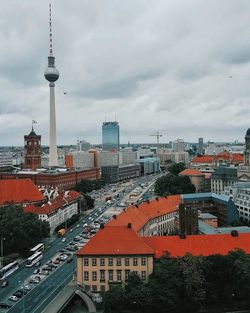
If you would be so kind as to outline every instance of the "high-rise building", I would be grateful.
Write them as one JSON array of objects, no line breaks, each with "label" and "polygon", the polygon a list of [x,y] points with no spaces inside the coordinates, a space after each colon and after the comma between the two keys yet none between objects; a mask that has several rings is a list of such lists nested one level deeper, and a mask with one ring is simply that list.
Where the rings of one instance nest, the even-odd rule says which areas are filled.
[{"label": "high-rise building", "polygon": [[201,136],[198,140],[198,149],[197,153],[201,155],[204,154],[203,142],[203,138]]},{"label": "high-rise building", "polygon": [[35,170],[40,167],[41,167],[41,135],[37,135],[34,130],[34,129],[32,125],[32,129],[29,135],[25,135],[24,138],[24,168],[26,169],[30,169]]},{"label": "high-rise building", "polygon": [[77,151],[88,151],[90,148],[90,143],[84,140],[78,140],[77,143]]},{"label": "high-rise building", "polygon": [[187,147],[186,148],[186,144],[183,139],[178,139],[174,141],[173,146],[173,151],[176,152],[181,152],[185,151]]},{"label": "high-rise building", "polygon": [[120,141],[119,126],[118,122],[114,121],[115,122],[103,122],[102,129],[102,144],[103,150],[112,151],[118,151],[119,149]]},{"label": "high-rise building", "polygon": [[244,158],[244,162],[245,166],[250,166],[250,128],[249,128],[246,133],[245,138],[245,143]]},{"label": "high-rise building", "polygon": [[49,45],[48,66],[44,73],[45,78],[49,81],[50,93],[50,138],[49,161],[49,167],[58,166],[57,144],[56,139],[56,123],[55,100],[55,81],[57,81],[59,77],[59,73],[55,66],[55,57],[53,56],[52,41],[52,34],[51,11],[51,3],[49,6],[50,15],[49,13],[49,20],[50,34]]}]

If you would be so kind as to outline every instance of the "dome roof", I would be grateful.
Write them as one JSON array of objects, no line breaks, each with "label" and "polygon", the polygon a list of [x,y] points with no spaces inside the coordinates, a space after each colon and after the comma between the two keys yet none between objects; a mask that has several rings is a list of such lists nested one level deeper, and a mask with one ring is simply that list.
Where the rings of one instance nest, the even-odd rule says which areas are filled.
[{"label": "dome roof", "polygon": [[250,136],[250,128],[249,128],[246,133],[246,136]]},{"label": "dome roof", "polygon": [[54,81],[58,80],[59,76],[59,71],[54,67],[49,67],[45,70],[44,74],[45,78],[49,81],[52,82],[56,82]]}]

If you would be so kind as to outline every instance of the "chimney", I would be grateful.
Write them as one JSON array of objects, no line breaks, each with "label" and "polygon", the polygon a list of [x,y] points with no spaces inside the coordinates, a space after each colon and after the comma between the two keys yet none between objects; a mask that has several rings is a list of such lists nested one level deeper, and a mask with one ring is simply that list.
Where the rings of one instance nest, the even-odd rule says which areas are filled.
[{"label": "chimney", "polygon": [[113,218],[116,219],[117,219],[117,217],[114,213]]},{"label": "chimney", "polygon": [[132,223],[128,223],[127,226],[130,230],[132,227]]},{"label": "chimney", "polygon": [[135,204],[135,207],[138,208],[138,204]]},{"label": "chimney", "polygon": [[232,230],[231,232],[231,236],[234,237],[238,237],[239,235],[238,231],[236,230]]},{"label": "chimney", "polygon": [[145,201],[149,204],[150,204],[150,200]]},{"label": "chimney", "polygon": [[100,229],[104,229],[104,224],[102,223],[101,222]]},{"label": "chimney", "polygon": [[159,201],[159,198],[157,197],[154,199],[157,201]]},{"label": "chimney", "polygon": [[180,233],[179,236],[180,239],[186,239],[186,234],[182,233]]}]

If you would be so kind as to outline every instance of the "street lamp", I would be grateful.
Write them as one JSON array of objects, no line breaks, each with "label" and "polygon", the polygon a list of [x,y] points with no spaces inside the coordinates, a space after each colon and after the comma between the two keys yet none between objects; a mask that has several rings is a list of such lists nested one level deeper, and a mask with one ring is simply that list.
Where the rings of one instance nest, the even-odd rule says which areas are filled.
[{"label": "street lamp", "polygon": [[1,254],[0,263],[0,267],[3,267],[3,259],[4,255],[3,250],[3,241],[5,241],[5,238],[0,238],[1,246]]}]

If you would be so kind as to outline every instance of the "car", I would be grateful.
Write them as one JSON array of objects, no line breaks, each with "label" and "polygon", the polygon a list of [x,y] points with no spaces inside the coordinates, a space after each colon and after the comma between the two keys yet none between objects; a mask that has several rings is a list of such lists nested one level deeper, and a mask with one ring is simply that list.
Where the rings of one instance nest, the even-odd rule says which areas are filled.
[{"label": "car", "polygon": [[[29,291],[31,290],[31,287],[29,285],[25,285],[24,288],[24,290]],[[22,286],[22,288],[23,288],[23,287]]]},{"label": "car", "polygon": [[0,302],[0,308],[11,308],[11,305],[5,302]]},{"label": "car", "polygon": [[29,280],[30,285],[31,284],[38,284],[40,282],[32,278]]},{"label": "car", "polygon": [[35,269],[33,273],[35,276],[35,274],[39,274],[40,270],[41,269]]},{"label": "car", "polygon": [[63,261],[67,260],[68,256],[69,255],[63,254],[61,255],[60,256],[60,260]]},{"label": "car", "polygon": [[11,301],[16,302],[20,299],[19,298],[13,295],[11,295],[8,299]]},{"label": "car", "polygon": [[43,271],[50,271],[48,272],[52,271],[52,268],[48,265],[49,266],[45,266],[42,270]]},{"label": "car", "polygon": [[48,265],[52,264],[52,262],[54,261],[50,260],[45,263]]},{"label": "car", "polygon": [[1,287],[2,288],[4,288],[8,286],[9,284],[10,283],[6,280],[4,280],[3,282],[2,280]]},{"label": "car", "polygon": [[69,257],[66,262],[69,263],[73,261],[73,258],[71,257]]},{"label": "car", "polygon": [[53,263],[56,264],[60,264],[60,258],[56,258],[56,261],[55,259]]},{"label": "car", "polygon": [[36,262],[38,263],[34,263],[36,264],[33,266],[38,267],[41,265],[41,262]]},{"label": "car", "polygon": [[57,265],[56,265],[53,263],[48,266],[52,268],[57,268]]},{"label": "car", "polygon": [[63,238],[62,241],[63,243],[66,242],[66,238]]},{"label": "car", "polygon": [[60,249],[59,252],[62,253],[66,252],[68,250],[62,249]]},{"label": "car", "polygon": [[46,270],[43,269],[41,272],[42,275],[49,275],[50,273],[50,271]]},{"label": "car", "polygon": [[80,226],[78,223],[76,227],[79,228]]},{"label": "car", "polygon": [[41,278],[40,276],[34,276],[33,279],[38,280],[36,281],[40,282]]},{"label": "car", "polygon": [[70,232],[73,232],[73,229],[70,229]]}]

